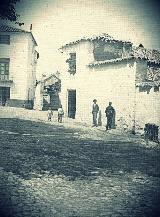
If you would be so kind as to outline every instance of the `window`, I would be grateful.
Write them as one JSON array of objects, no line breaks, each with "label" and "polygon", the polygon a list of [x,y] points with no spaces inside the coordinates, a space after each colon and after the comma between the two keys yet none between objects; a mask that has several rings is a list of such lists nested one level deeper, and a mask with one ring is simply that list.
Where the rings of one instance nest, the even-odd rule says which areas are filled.
[{"label": "window", "polygon": [[7,58],[0,58],[0,75],[9,75],[9,59]]},{"label": "window", "polygon": [[153,86],[144,85],[146,86],[139,86],[139,92],[147,92],[147,94],[149,94],[152,87]]},{"label": "window", "polygon": [[0,35],[0,44],[10,44],[10,35]]},{"label": "window", "polygon": [[69,71],[69,73],[74,75],[76,72],[76,53],[70,53],[70,55],[69,59],[66,60],[68,61],[66,61],[69,65],[68,73]]},{"label": "window", "polygon": [[154,86],[154,92],[159,92],[159,86]]}]

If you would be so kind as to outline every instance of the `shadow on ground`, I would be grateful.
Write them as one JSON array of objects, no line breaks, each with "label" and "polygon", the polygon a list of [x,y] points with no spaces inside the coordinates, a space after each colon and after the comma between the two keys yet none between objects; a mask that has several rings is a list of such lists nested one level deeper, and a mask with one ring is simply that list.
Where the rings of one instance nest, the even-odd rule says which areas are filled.
[{"label": "shadow on ground", "polygon": [[[4,130],[1,132],[0,143],[1,154],[0,163],[3,168],[7,171],[10,171],[24,178],[28,178],[32,172],[43,173],[44,171],[48,171],[52,174],[62,174],[71,178],[71,179],[80,178],[86,178],[93,177],[94,175],[102,173],[104,170],[109,173],[117,173],[121,171],[131,172],[134,169],[150,176],[160,176],[159,163],[160,163],[159,152],[158,150],[150,149],[138,146],[139,145],[126,141],[120,142],[115,134],[115,140],[109,141],[90,140],[86,139],[80,139],[79,135],[85,132],[77,129],[67,129],[62,126],[42,123],[30,121],[26,121],[17,119],[0,119],[0,128]],[[9,130],[9,134],[5,132]]]},{"label": "shadow on ground", "polygon": [[[17,119],[0,119],[0,164],[2,176],[0,180],[0,191],[1,189],[0,201],[1,217],[27,217],[34,216],[77,217],[96,216],[94,217],[109,216],[118,217],[122,216],[127,217],[131,216],[158,217],[159,211],[159,182],[160,172],[159,168],[160,158],[160,151],[157,149],[143,147],[133,142],[129,142],[126,137],[123,142],[115,134],[110,141],[106,137],[101,140],[87,139],[82,139],[82,134],[90,134],[90,130],[85,130],[66,128],[63,125],[42,123]],[[53,203],[57,214],[53,214]],[[32,196],[38,192],[37,198]],[[23,183],[28,183],[28,185],[23,185]],[[56,180],[60,180],[59,184]],[[52,214],[48,213],[52,210]],[[31,193],[30,197],[27,196]]]}]

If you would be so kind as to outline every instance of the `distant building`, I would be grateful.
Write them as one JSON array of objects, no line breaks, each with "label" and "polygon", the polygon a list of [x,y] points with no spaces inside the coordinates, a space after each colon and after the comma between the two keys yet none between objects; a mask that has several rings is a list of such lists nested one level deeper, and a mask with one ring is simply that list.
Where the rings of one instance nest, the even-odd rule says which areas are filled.
[{"label": "distant building", "polygon": [[35,93],[36,71],[36,66],[39,55],[35,48],[37,44],[31,32],[26,31],[8,26],[2,25],[0,28],[0,105],[6,106],[21,107],[32,108]]},{"label": "distant building", "polygon": [[47,77],[45,77],[40,81],[37,82],[35,94],[34,107],[35,110],[48,110],[49,106],[50,108],[51,106],[52,110],[58,110],[59,105],[61,104],[60,101],[59,97],[59,93],[61,89],[61,82],[59,78],[59,74],[58,72],[56,73],[51,75]]},{"label": "distant building", "polygon": [[[106,34],[89,38],[83,38],[65,45],[60,48],[62,55],[62,69],[61,80],[62,84],[60,96],[65,113],[69,118],[75,118],[81,121],[90,122],[92,121],[92,116],[91,112],[93,100],[96,98],[101,111],[103,124],[107,123],[104,111],[109,102],[111,101],[116,111],[116,124],[117,126],[122,124],[130,128],[137,124],[136,119],[137,110],[143,113],[143,107],[137,107],[138,99],[136,92],[139,85],[147,81],[148,66],[149,62],[147,57],[136,57],[135,53],[136,53],[131,42],[116,40]],[[154,120],[158,122],[158,117],[156,113]],[[145,117],[145,122],[149,120],[147,115]],[[144,49],[140,45],[140,49]]]},{"label": "distant building", "polygon": [[137,47],[139,48],[134,49],[134,55],[136,59],[137,62],[140,61],[145,63],[145,69],[146,69],[147,66],[147,70],[141,70],[139,69],[141,75],[143,79],[138,79],[136,83],[136,106],[135,113],[137,129],[138,127],[142,127],[147,123],[153,123],[159,126],[160,126],[160,73],[160,52],[156,50],[146,49],[142,46]]}]

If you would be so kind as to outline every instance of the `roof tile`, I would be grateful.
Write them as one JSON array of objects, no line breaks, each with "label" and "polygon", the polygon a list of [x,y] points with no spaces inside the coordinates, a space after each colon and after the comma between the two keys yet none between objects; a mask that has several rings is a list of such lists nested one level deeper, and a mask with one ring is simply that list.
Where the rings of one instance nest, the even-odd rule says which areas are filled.
[{"label": "roof tile", "polygon": [[30,33],[33,40],[36,46],[37,46],[37,43],[32,33],[33,32],[23,30],[18,28],[16,28],[6,25],[0,25],[0,32],[13,32],[26,33]]},{"label": "roof tile", "polygon": [[27,31],[20,29],[9,26],[5,25],[0,25],[0,31],[3,32],[27,32]]}]

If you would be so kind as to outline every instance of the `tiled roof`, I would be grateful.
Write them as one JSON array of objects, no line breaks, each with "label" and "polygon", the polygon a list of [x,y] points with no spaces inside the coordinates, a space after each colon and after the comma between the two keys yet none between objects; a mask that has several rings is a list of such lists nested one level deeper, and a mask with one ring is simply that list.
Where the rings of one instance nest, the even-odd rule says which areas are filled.
[{"label": "tiled roof", "polygon": [[96,61],[92,63],[91,63],[87,66],[92,67],[99,66],[111,63],[116,63],[122,61],[134,59],[134,57],[132,56],[129,57],[121,58],[112,59],[103,61]]},{"label": "tiled roof", "polygon": [[145,59],[149,62],[153,63],[160,64],[160,52],[157,50],[153,50],[140,47],[136,48],[133,48],[133,50],[135,58]]},{"label": "tiled roof", "polygon": [[151,87],[158,86],[156,87],[160,86],[160,81],[147,81],[145,82],[141,82],[136,84],[137,87],[142,87],[149,86]]},{"label": "tiled roof", "polygon": [[0,27],[0,31],[3,32],[27,32],[27,31],[20,29],[9,26],[5,25],[1,25]]},{"label": "tiled roof", "polygon": [[119,58],[108,60],[100,61],[96,61],[89,64],[88,66],[91,67],[99,66],[110,63],[114,63],[130,59],[145,59],[149,62],[148,63],[160,64],[160,52],[158,50],[154,50],[137,47],[134,47],[133,49],[132,56],[127,57],[123,58]]},{"label": "tiled roof", "polygon": [[[137,58],[141,59],[145,59],[149,62],[153,63],[160,64],[160,52],[157,50],[145,49],[142,44],[141,46],[137,47],[133,47],[133,55],[137,60]],[[131,44],[133,43],[121,40],[117,40],[112,37],[109,35],[105,33],[102,34],[97,36],[98,35],[95,35],[91,37],[84,37],[80,39],[69,43],[63,46],[58,50],[64,50],[62,49],[70,46],[75,45],[81,42],[86,41],[101,41],[106,42],[111,41],[115,43],[118,42],[125,44],[129,44],[133,45]],[[124,59],[114,59],[116,60],[99,61],[92,63],[89,64],[89,66],[101,65],[104,64],[112,62],[115,62],[123,60]]]},{"label": "tiled roof", "polygon": [[18,33],[16,32],[23,33],[27,33],[31,34],[31,36],[36,46],[37,46],[37,43],[32,33],[32,32],[27,31],[20,29],[5,25],[0,25],[0,32],[14,32]]},{"label": "tiled roof", "polygon": [[61,80],[58,78],[58,74],[59,72],[54,73],[56,74],[52,74],[47,77],[43,78],[41,81],[41,82],[45,82],[51,79],[52,78],[54,78],[58,80],[59,81]]},{"label": "tiled roof", "polygon": [[78,40],[71,42],[67,44],[66,44],[59,49],[62,49],[72,45],[75,45],[81,42],[86,41],[97,41],[95,40],[100,41],[106,42],[108,41],[119,42],[128,44],[132,44],[133,43],[121,40],[117,40],[112,37],[109,35],[105,33],[99,35],[98,36],[96,35],[94,35],[90,37],[84,37]]}]

